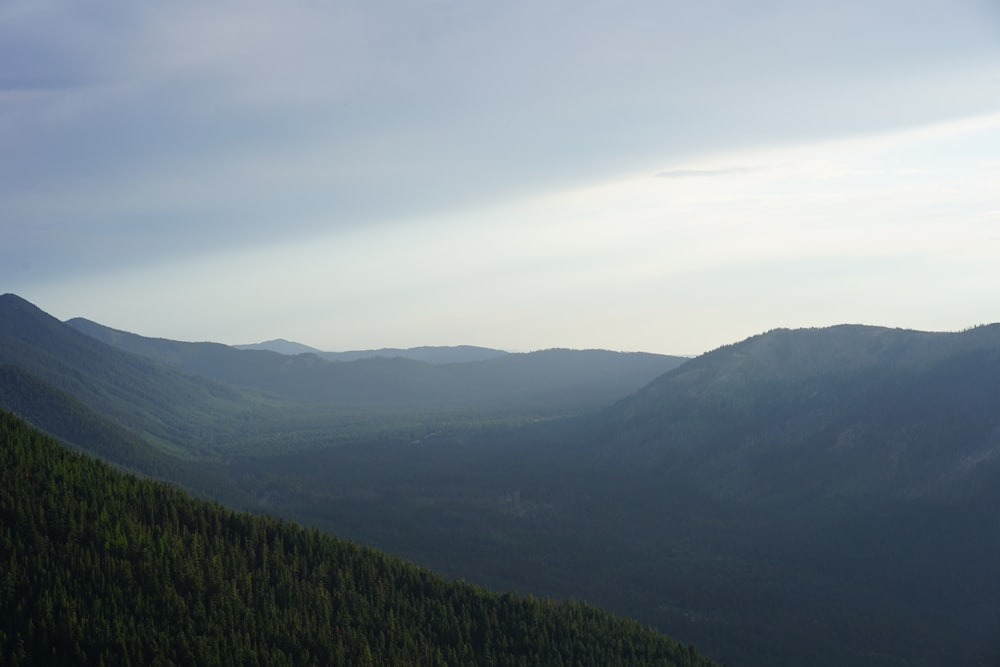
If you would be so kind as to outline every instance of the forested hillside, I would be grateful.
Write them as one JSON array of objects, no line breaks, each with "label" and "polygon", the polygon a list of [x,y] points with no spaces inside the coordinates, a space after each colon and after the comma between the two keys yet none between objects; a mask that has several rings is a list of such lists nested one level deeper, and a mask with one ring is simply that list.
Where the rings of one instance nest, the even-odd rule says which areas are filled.
[{"label": "forested hillside", "polygon": [[[472,408],[373,410],[324,406],[308,384],[293,390],[312,396],[302,401],[224,385],[166,358],[138,357],[89,338],[11,295],[0,298],[0,405],[16,410],[35,424],[82,448],[217,497],[224,490],[233,506],[251,507],[398,555],[451,577],[500,590],[585,600],[661,630],[726,663],[748,667],[916,667],[1000,665],[1000,522],[1000,324],[956,333],[933,333],[853,325],[767,332],[686,362],[599,411]],[[582,359],[598,378],[622,367],[613,354],[555,350],[473,364],[449,364],[448,375],[473,390],[488,376],[511,392],[527,374],[572,377]],[[207,352],[232,372],[263,373],[227,347],[141,339],[149,354]],[[372,359],[369,391],[399,376],[400,363],[428,379],[443,369],[406,359]],[[349,366],[304,356],[311,367]],[[268,364],[296,358],[257,352]],[[498,395],[486,386],[475,400]],[[290,372],[281,382],[311,377]],[[440,406],[429,389],[423,397]]]},{"label": "forested hillside", "polygon": [[15,366],[0,364],[0,408],[12,412],[47,433],[81,450],[140,474],[172,482],[200,495],[238,506],[247,506],[251,501],[235,487],[223,467],[215,462],[184,459],[168,454],[109,418],[88,407],[71,395]]},{"label": "forested hillside", "polygon": [[82,404],[166,450],[190,456],[207,452],[210,446],[230,439],[233,424],[256,404],[252,398],[232,387],[158,363],[148,358],[118,350],[74,330],[16,295],[0,294],[0,363],[15,367],[59,390],[71,395]]},{"label": "forested hillside", "polygon": [[0,661],[7,666],[53,664],[96,665],[627,665],[706,666],[713,664],[687,648],[632,621],[613,617],[581,603],[559,603],[490,592],[467,584],[453,583],[395,558],[278,520],[237,513],[187,496],[173,488],[120,473],[95,460],[71,452],[8,413],[0,411]]},{"label": "forested hillside", "polygon": [[1000,522],[1000,326],[982,327],[960,333],[933,333],[846,326],[822,329],[770,332],[696,358],[603,412],[580,419],[441,437],[412,446],[384,443],[241,460],[238,469],[248,491],[268,490],[280,511],[480,584],[559,596],[579,596],[654,625],[733,665],[795,666],[934,667],[943,664],[976,667],[1000,663]]},{"label": "forested hillside", "polygon": [[606,413],[605,432],[596,446],[608,460],[664,471],[681,470],[713,495],[745,501],[796,493],[808,487],[813,495],[918,499],[933,494],[955,494],[968,476],[1000,459],[1000,325],[985,326],[958,333],[934,333],[845,325],[821,329],[777,330],[716,350],[656,380]]}]

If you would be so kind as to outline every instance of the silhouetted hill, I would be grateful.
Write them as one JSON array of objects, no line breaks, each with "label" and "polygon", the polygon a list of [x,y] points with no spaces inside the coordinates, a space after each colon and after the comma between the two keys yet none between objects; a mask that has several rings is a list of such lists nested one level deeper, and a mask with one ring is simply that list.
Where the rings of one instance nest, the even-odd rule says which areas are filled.
[{"label": "silhouetted hill", "polygon": [[251,388],[293,400],[344,406],[396,409],[429,408],[441,411],[472,408],[500,410],[551,409],[591,409],[605,405],[635,390],[666,371],[684,362],[685,358],[642,353],[622,353],[599,350],[551,350],[522,354],[498,353],[485,361],[457,362],[458,355],[482,356],[484,348],[415,348],[406,353],[437,362],[420,361],[404,356],[387,356],[396,350],[384,350],[386,356],[367,357],[341,363],[330,362],[313,353],[290,356],[263,350],[242,350],[215,343],[193,343],[143,337],[78,318],[68,321],[68,325],[109,344],[223,382]]},{"label": "silhouetted hill", "polygon": [[277,520],[240,514],[189,497],[169,487],[119,473],[97,461],[74,454],[6,412],[0,411],[0,629],[0,662],[11,667],[30,664],[117,665],[399,665],[403,664],[496,665],[617,665],[710,666],[711,662],[685,647],[630,620],[613,617],[580,603],[562,603],[496,594],[466,584],[452,583],[400,560]]}]

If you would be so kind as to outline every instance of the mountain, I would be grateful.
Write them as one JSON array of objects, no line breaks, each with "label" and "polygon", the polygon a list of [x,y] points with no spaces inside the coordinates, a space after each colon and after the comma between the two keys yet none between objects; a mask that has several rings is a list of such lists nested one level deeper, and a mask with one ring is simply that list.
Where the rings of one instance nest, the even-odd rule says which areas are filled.
[{"label": "mountain", "polygon": [[222,424],[247,411],[252,406],[246,394],[234,388],[107,345],[68,326],[12,293],[0,296],[0,363],[16,367],[59,390],[72,396],[82,404],[133,432],[175,453],[195,454],[192,443],[204,444],[226,436],[228,431]]},{"label": "mountain", "polygon": [[[288,355],[294,355],[307,353],[314,354],[329,361],[353,361],[378,357],[393,358],[401,358],[435,364],[483,361],[508,354],[502,350],[467,345],[457,346],[426,346],[411,348],[386,348],[338,352],[322,351],[302,344],[281,339],[276,339],[255,344],[235,345],[236,349],[253,350],[266,350]],[[77,328],[81,329],[92,324],[82,320]],[[76,322],[82,318],[68,321],[71,325],[77,326]]]},{"label": "mountain", "polygon": [[[252,344],[247,344],[235,345],[236,349],[249,350],[265,350],[287,355],[308,354],[322,354],[322,351],[304,344],[279,338]],[[67,322],[67,323],[81,330],[91,325],[101,326],[84,319],[85,318],[75,318]]]},{"label": "mountain", "polygon": [[350,361],[367,358],[378,357],[392,358],[397,357],[435,364],[443,364],[485,361],[501,357],[510,353],[497,349],[466,345],[460,346],[426,346],[410,348],[383,348],[371,350],[348,351],[342,352],[324,352],[319,355],[331,361]]},{"label": "mountain", "polygon": [[[237,416],[222,412],[214,423],[195,410],[159,413],[162,427],[186,433],[192,447],[215,451],[237,489],[270,511],[400,555],[452,577],[500,589],[588,601],[665,631],[723,661],[744,666],[976,667],[1000,663],[1000,524],[995,519],[1000,500],[1000,324],[946,334],[845,325],[819,329],[775,330],[676,364],[635,383],[651,367],[645,357],[598,351],[551,350],[472,363],[438,364],[383,358],[332,364],[311,353],[294,357],[201,344],[119,337],[119,344],[143,345],[149,357],[104,357],[106,344],[84,350],[79,338],[51,332],[59,362],[44,381],[70,394],[96,386],[138,385],[132,363],[255,398],[256,404]],[[51,360],[52,352],[15,332],[0,335],[0,353],[20,344],[18,358]],[[545,418],[508,420],[482,416],[492,409],[525,409],[525,405],[546,406]],[[325,413],[315,407],[333,399],[358,408]],[[157,376],[169,387],[174,376]]]},{"label": "mountain", "polygon": [[97,461],[70,452],[10,414],[0,411],[0,661],[11,666],[31,664],[366,665],[431,664],[466,665],[585,664],[711,667],[712,663],[688,648],[633,621],[613,617],[578,602],[559,603],[490,592],[464,583],[451,583],[427,571],[381,553],[273,519],[241,514],[190,498],[170,487],[123,474]]},{"label": "mountain", "polygon": [[608,436],[604,444],[611,457],[669,469],[683,467],[705,471],[704,485],[715,487],[717,495],[738,497],[743,501],[821,484],[823,493],[840,496],[887,495],[904,499],[960,490],[979,465],[1000,459],[1000,325],[984,326],[953,335],[846,325],[824,329],[778,330],[712,352],[659,378],[609,411]]},{"label": "mountain", "polygon": [[710,352],[670,371],[603,411],[569,420],[440,436],[412,446],[391,444],[316,450],[240,462],[241,473],[283,494],[283,512],[348,537],[398,553],[444,573],[494,587],[584,599],[651,624],[727,663],[754,667],[858,665],[868,667],[1000,664],[1000,522],[1000,324],[957,333],[932,333],[859,326],[774,331]]},{"label": "mountain", "polygon": [[661,356],[594,351],[551,350],[527,355],[506,355],[487,362],[432,364],[405,359],[376,358],[336,364],[310,354],[290,356],[259,350],[241,350],[215,343],[189,343],[138,336],[79,319],[63,324],[21,298],[10,294],[0,297],[0,362],[24,371],[167,454],[214,464],[254,451],[288,450],[389,436],[406,441],[448,428],[465,428],[487,420],[546,419],[608,403],[635,389],[684,359]]},{"label": "mountain", "polygon": [[[672,507],[664,513],[681,523],[677,509],[717,528],[709,532],[693,524],[683,532],[726,564],[718,568],[695,568],[688,582],[703,597],[722,572],[742,572],[718,599],[729,611],[731,631],[781,642],[780,636],[810,638],[804,647],[785,641],[783,649],[817,665],[816,648],[823,647],[828,664],[995,665],[1000,659],[1000,616],[994,604],[1000,595],[1000,526],[993,517],[1000,498],[1000,325],[983,326],[959,333],[933,333],[847,325],[820,329],[776,330],[709,353],[665,375],[607,411],[588,452],[606,477],[628,481],[633,502]],[[664,628],[681,614],[666,612],[653,622]],[[856,633],[848,645],[833,639],[836,632]],[[649,517],[635,520],[636,530],[652,530]],[[707,639],[706,629],[693,628],[689,640]],[[735,655],[721,651],[715,654],[735,662]],[[676,581],[663,585],[678,590]]]},{"label": "mountain", "polygon": [[263,350],[242,350],[216,343],[191,343],[139,336],[78,318],[68,321],[66,325],[110,345],[217,381],[252,389],[299,402],[381,409],[432,409],[439,412],[470,409],[513,410],[579,410],[599,407],[627,395],[666,371],[683,363],[686,358],[642,353],[623,353],[600,350],[550,350],[521,354],[499,353],[481,361],[458,362],[459,355],[476,356],[494,352],[480,348],[415,348],[408,353],[428,359],[449,359],[448,363],[432,363],[402,356],[380,356],[335,363],[314,354],[289,356]]}]

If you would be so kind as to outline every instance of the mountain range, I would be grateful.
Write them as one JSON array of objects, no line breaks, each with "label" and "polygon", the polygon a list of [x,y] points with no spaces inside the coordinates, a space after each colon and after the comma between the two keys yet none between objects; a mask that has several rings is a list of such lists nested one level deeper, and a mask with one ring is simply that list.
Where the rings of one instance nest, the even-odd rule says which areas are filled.
[{"label": "mountain range", "polygon": [[452,577],[502,590],[578,599],[636,618],[733,665],[860,665],[872,667],[1000,664],[1000,526],[994,518],[1000,498],[1000,324],[954,333],[933,333],[855,325],[767,332],[691,359],[592,351],[553,350],[442,364],[388,356],[335,363],[317,356],[143,338],[81,320],[61,323],[16,296],[0,298],[1,408],[13,405],[34,424],[82,448],[95,447],[94,433],[114,432],[119,463],[137,460],[196,491],[207,487],[180,463],[201,463],[227,503],[279,515],[403,556]]},{"label": "mountain range", "polygon": [[[469,345],[453,346],[425,346],[410,348],[381,348],[377,349],[335,352],[324,351],[299,343],[282,339],[275,339],[258,343],[233,346],[238,349],[253,350],[266,350],[288,355],[293,355],[309,353],[331,361],[354,361],[361,359],[382,357],[391,358],[397,357],[430,363],[459,363],[477,361],[484,361],[508,354],[506,351]],[[69,320],[69,324],[73,325],[75,320]]]},{"label": "mountain range", "polygon": [[[191,343],[144,337],[108,328],[80,317],[67,321],[67,326],[109,345],[206,378],[292,400],[330,405],[396,409],[430,408],[441,412],[451,409],[574,409],[598,407],[639,388],[660,374],[684,362],[685,358],[643,353],[624,353],[599,350],[552,350],[515,354],[469,347],[447,348],[415,348],[397,356],[385,356],[397,351],[374,351],[371,356],[353,356],[367,353],[346,353],[342,363],[330,363],[325,353],[281,354],[265,350],[244,350],[216,343]],[[477,356],[475,362],[458,360]],[[490,352],[484,359],[481,351]]]}]

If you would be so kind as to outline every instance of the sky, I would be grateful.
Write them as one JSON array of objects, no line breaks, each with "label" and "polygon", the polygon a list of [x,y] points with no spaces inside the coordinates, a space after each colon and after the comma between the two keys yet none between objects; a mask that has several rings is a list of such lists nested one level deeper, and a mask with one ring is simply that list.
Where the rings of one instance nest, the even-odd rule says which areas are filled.
[{"label": "sky", "polygon": [[114,0],[1,0],[0,5],[0,292],[15,292],[60,319],[80,316],[141,335],[240,344],[282,337],[327,350],[470,344],[520,351],[562,347],[697,354],[772,328],[857,323],[941,331],[1000,321],[1000,2],[989,0],[698,1],[645,0],[177,0],[167,3]]}]

